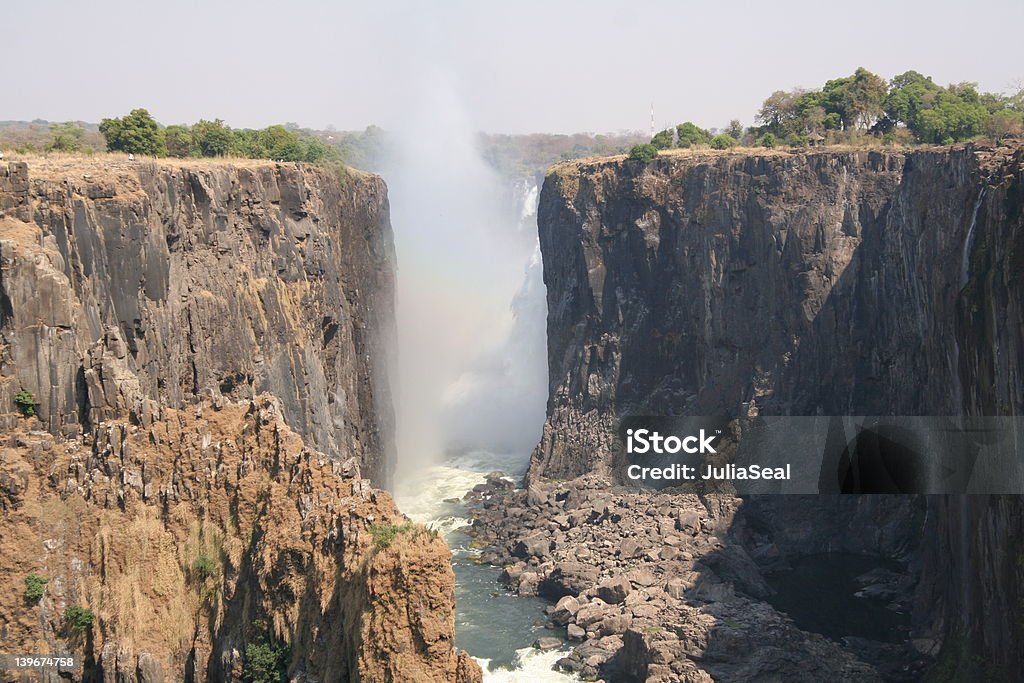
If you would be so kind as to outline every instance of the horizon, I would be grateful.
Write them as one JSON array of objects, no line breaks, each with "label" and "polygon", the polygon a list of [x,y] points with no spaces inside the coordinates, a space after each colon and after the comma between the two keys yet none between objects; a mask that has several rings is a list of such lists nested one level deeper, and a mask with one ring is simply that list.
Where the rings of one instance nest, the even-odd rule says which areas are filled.
[{"label": "horizon", "polygon": [[[164,125],[219,118],[236,128],[259,128],[288,121],[313,130],[360,131],[371,125],[396,131],[418,105],[417,94],[424,80],[444,80],[461,103],[471,130],[501,135],[647,132],[653,103],[656,129],[688,120],[706,128],[722,128],[733,118],[752,125],[761,102],[775,90],[820,88],[827,79],[847,75],[861,66],[887,79],[913,68],[942,85],[969,81],[988,92],[1009,93],[1024,84],[1024,69],[1017,63],[1015,27],[1024,23],[1024,4],[1010,0],[985,0],[972,6],[970,17],[986,20],[984,30],[963,30],[962,8],[950,2],[930,3],[926,10],[873,0],[845,12],[802,1],[724,13],[710,2],[692,6],[653,0],[627,7],[611,2],[594,3],[583,14],[568,4],[551,7],[529,0],[512,7],[482,6],[462,1],[435,8],[401,2],[337,7],[310,0],[282,9],[271,2],[210,4],[190,3],[172,13],[136,7],[126,16],[117,0],[100,0],[83,13],[78,5],[65,1],[8,8],[8,27],[48,26],[48,50],[38,51],[36,32],[20,29],[5,37],[8,54],[32,54],[32,79],[25,79],[23,63],[0,61],[0,74],[22,90],[0,110],[0,120],[97,121],[143,107]],[[267,21],[282,13],[295,22]],[[208,27],[227,27],[217,36]]]}]

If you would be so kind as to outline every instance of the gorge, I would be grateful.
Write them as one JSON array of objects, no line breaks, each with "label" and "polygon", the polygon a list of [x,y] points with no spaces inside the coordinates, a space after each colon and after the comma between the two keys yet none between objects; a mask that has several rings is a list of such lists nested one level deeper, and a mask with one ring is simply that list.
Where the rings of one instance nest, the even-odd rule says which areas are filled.
[{"label": "gorge", "polygon": [[[129,161],[41,158],[0,167],[0,396],[4,444],[0,452],[0,530],[4,545],[1,639],[23,650],[74,651],[83,656],[72,676],[124,681],[245,680],[252,647],[270,648],[291,680],[527,680],[520,649],[556,678],[616,681],[1011,680],[1024,668],[1020,606],[1024,604],[1024,506],[1016,496],[734,496],[726,489],[639,491],[619,486],[614,435],[619,419],[631,415],[1017,415],[1022,408],[1021,279],[1024,263],[1024,149],[1020,145],[736,152],[677,151],[645,163],[620,156],[563,162],[549,170],[539,195],[540,258],[531,261],[532,235],[496,236],[492,226],[456,244],[476,219],[530,224],[533,196],[527,182],[508,217],[458,208],[435,225],[434,216],[460,202],[457,178],[481,173],[474,160],[423,183],[418,203],[402,205],[447,139],[441,134],[390,186],[397,220],[413,231],[394,241],[388,192],[381,177],[349,169],[274,162]],[[474,290],[470,322],[441,274],[481,253],[507,261],[473,263],[465,282],[501,278],[494,292]],[[516,322],[538,320],[541,267],[547,291],[547,409],[542,428],[537,407],[537,335]],[[396,267],[410,276],[415,325],[404,333],[395,326]],[[406,404],[395,373],[404,354],[420,375]],[[76,632],[62,618],[71,605],[90,609],[92,625]],[[391,402],[408,411],[433,403],[401,433]],[[26,575],[47,579],[41,600],[24,598]],[[492,334],[483,345],[445,340],[483,329]],[[823,603],[850,619],[813,620]],[[471,204],[495,189],[481,180]],[[457,259],[430,263],[453,244]],[[474,657],[500,666],[482,673]],[[436,300],[454,306],[434,317]]]},{"label": "gorge", "polygon": [[[515,513],[481,512],[481,537],[491,542],[512,586],[560,600],[554,613],[584,642],[565,666],[594,675],[642,680],[899,680],[1013,680],[1024,668],[1018,607],[1022,597],[1021,502],[1016,496],[909,497],[905,496],[732,497],[715,494],[633,494],[614,487],[614,427],[620,416],[635,415],[1018,415],[1021,409],[1021,260],[1024,253],[1024,152],[1018,144],[992,148],[729,153],[665,152],[648,164],[619,158],[573,161],[552,168],[540,196],[539,225],[548,294],[549,399],[544,434],[530,461],[525,494],[487,506]],[[902,564],[901,574],[878,586],[912,622],[902,653],[856,638],[824,643],[792,632],[777,642],[780,626],[766,607],[768,572],[815,553],[852,552]]]}]

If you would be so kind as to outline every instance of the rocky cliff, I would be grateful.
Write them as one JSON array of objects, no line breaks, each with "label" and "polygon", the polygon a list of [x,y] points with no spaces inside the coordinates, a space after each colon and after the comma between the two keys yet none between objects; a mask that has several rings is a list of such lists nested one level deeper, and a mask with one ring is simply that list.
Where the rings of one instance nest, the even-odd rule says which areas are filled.
[{"label": "rocky cliff", "polygon": [[[627,414],[756,415],[1018,415],[1024,412],[1024,348],[1021,268],[1024,262],[1024,153],[1020,146],[983,149],[965,147],[912,151],[823,151],[753,155],[700,153],[662,155],[649,165],[620,158],[566,163],[551,170],[540,197],[539,224],[548,296],[549,403],[543,438],[532,458],[527,481],[608,474],[613,424]],[[1018,497],[984,499],[935,499],[928,501],[927,524],[915,633],[919,649],[935,654],[949,678],[988,675],[1010,677],[1024,669],[1024,629],[1014,614],[1024,594],[1019,530],[1024,508]],[[867,540],[843,541],[855,552],[911,552],[879,532],[881,517],[899,514],[920,529],[913,501],[880,504],[877,499],[849,497],[835,504],[815,504],[814,524]],[[800,500],[751,505],[743,525],[777,535],[775,547],[800,548],[786,520],[799,519]],[[874,520],[852,529],[848,519]]]},{"label": "rocky cliff", "polygon": [[286,421],[314,447],[332,457],[358,457],[367,476],[384,486],[393,468],[391,392],[385,372],[393,330],[394,261],[386,189],[379,176],[281,164],[136,163],[41,160],[30,167],[15,162],[0,171],[0,211],[4,212],[0,260],[3,323],[0,327],[0,405],[11,407],[14,394],[24,388],[34,396],[37,414],[51,433],[73,435],[121,411],[146,410],[149,403],[179,407],[202,395],[217,400],[244,400],[266,392],[280,398]]},{"label": "rocky cliff", "polygon": [[[160,681],[251,680],[473,681],[481,676],[475,662],[454,650],[454,578],[445,541],[404,519],[387,493],[373,488],[390,475],[392,430],[386,366],[392,321],[394,267],[385,187],[379,177],[287,164],[138,163],[74,159],[9,165],[0,175],[0,402],[3,407],[0,480],[0,636],[5,652],[75,653],[80,658],[74,671],[47,671],[46,680]],[[37,680],[31,672],[6,671],[4,679]]]}]

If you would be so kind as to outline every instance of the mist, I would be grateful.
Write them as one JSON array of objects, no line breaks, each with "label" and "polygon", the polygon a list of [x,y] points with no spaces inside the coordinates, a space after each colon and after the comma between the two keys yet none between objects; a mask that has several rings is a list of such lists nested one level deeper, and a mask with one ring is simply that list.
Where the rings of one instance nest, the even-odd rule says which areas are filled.
[{"label": "mist", "polygon": [[392,154],[384,163],[383,174],[388,184],[398,264],[396,307],[398,329],[396,387],[398,479],[460,450],[476,449],[527,454],[540,436],[546,393],[546,370],[544,328],[545,308],[535,221],[536,189],[500,177],[479,157],[474,126],[451,74],[435,68],[418,81],[404,124],[397,129]]}]

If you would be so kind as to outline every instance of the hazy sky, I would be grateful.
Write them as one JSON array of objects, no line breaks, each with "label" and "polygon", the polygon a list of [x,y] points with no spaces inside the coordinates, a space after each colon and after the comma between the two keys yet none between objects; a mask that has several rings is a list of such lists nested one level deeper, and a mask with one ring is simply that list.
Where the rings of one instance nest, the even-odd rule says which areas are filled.
[{"label": "hazy sky", "polygon": [[466,2],[189,1],[176,2],[39,0],[3,3],[0,119],[97,120],[144,105],[164,124],[219,117],[238,127],[253,127],[291,120],[305,126],[359,129],[369,124],[398,127],[415,104],[410,85],[427,72],[446,72],[477,129],[502,132],[647,130],[653,101],[658,126],[690,118],[703,126],[723,126],[733,117],[750,124],[761,101],[775,88],[819,87],[825,79],[865,67],[887,77],[914,67],[943,84],[971,79],[987,90],[1005,91],[1024,79],[1020,34],[1024,13],[1024,0],[813,2],[556,1]]}]

